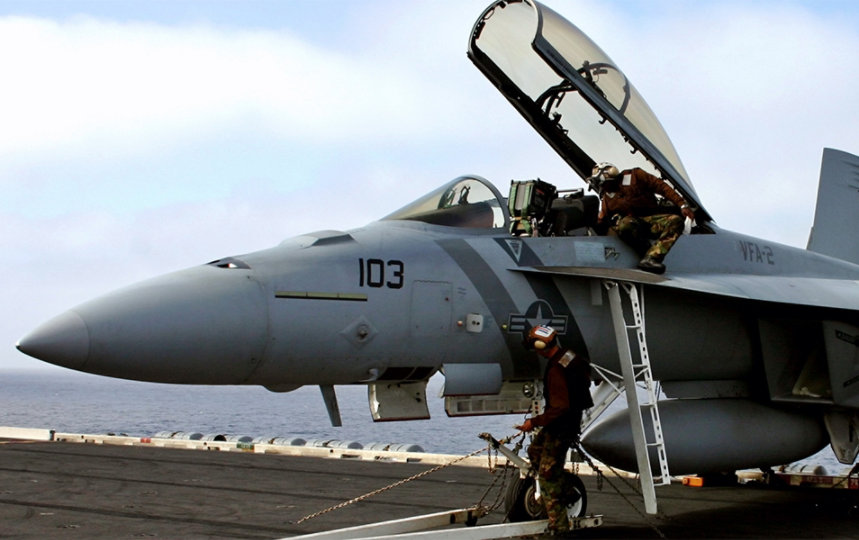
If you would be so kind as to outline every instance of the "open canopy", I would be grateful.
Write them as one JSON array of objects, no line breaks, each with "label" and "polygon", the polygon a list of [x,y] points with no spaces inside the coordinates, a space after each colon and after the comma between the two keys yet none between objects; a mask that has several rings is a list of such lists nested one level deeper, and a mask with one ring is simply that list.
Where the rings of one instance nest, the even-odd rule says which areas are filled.
[{"label": "open canopy", "polygon": [[531,124],[583,179],[590,176],[594,163],[608,161],[623,169],[639,167],[666,180],[699,208],[698,218],[711,219],[703,208],[674,147],[657,118],[623,73],[603,51],[575,26],[550,9],[532,0],[498,0],[485,11],[474,26],[469,46],[469,57]]}]

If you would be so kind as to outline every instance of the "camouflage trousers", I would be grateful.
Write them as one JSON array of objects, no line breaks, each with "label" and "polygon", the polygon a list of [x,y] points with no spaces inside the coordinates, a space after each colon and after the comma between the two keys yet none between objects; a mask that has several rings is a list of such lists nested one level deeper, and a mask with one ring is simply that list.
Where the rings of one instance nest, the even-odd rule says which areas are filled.
[{"label": "camouflage trousers", "polygon": [[567,531],[571,527],[566,512],[566,494],[573,492],[574,486],[569,486],[564,473],[564,467],[567,451],[571,445],[571,441],[555,436],[542,429],[533,439],[527,451],[532,467],[536,470],[540,480],[542,502],[546,510],[549,523],[548,528],[552,531]]},{"label": "camouflage trousers", "polygon": [[[626,216],[622,218],[612,227],[618,236],[633,247],[639,254],[651,258],[660,263],[682,233],[684,224],[684,217],[673,214],[658,214],[653,216],[639,217]],[[654,237],[656,242],[649,246],[649,240]]]}]

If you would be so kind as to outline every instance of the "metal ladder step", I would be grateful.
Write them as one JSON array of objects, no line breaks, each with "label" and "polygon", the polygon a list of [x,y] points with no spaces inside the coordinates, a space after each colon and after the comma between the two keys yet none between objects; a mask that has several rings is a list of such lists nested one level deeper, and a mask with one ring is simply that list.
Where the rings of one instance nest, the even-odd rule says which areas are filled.
[{"label": "metal ladder step", "polygon": [[[658,408],[647,347],[643,303],[640,299],[637,284],[603,279],[603,286],[607,289],[621,367],[623,384],[627,397],[627,402],[646,512],[650,514],[657,514],[654,477],[649,458],[649,448],[655,448],[660,471],[660,485],[670,484],[670,476]],[[630,308],[635,324],[629,325],[626,321],[620,288],[626,292]],[[634,361],[630,344],[629,331],[634,329],[636,335],[638,363]],[[641,412],[642,407],[650,411],[650,437],[647,436]],[[643,384],[646,396],[644,403],[638,404],[638,383]]]}]

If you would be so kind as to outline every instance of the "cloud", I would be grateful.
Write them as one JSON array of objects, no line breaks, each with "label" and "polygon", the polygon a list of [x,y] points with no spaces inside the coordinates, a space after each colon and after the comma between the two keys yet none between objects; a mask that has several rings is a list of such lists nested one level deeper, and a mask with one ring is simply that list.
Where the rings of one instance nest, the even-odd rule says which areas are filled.
[{"label": "cloud", "polygon": [[464,40],[474,14],[457,21],[457,40],[449,39],[452,17],[466,9],[445,10],[437,22],[428,3],[415,9],[386,13],[390,24],[379,27],[375,5],[360,14],[368,19],[354,38],[354,46],[302,39],[290,29],[235,28],[202,23],[167,25],[144,22],[121,22],[81,15],[59,20],[30,17],[0,17],[0,47],[23,52],[0,58],[0,68],[8,81],[0,108],[5,127],[0,133],[0,185],[10,194],[0,207],[33,216],[54,216],[67,211],[125,212],[233,193],[250,181],[267,183],[283,191],[304,185],[322,170],[335,174],[315,180],[335,184],[378,180],[352,177],[355,170],[379,168],[371,162],[396,162],[405,155],[414,169],[406,173],[422,192],[463,170],[447,173],[428,187],[419,183],[414,164],[425,154],[462,154],[462,148],[517,129],[530,139],[530,130],[464,59]]},{"label": "cloud", "polygon": [[121,23],[81,16],[62,21],[22,17],[0,17],[0,48],[24,52],[2,56],[0,67],[7,81],[0,109],[5,128],[0,134],[0,156],[21,160],[48,153],[70,154],[96,146],[109,153],[136,153],[239,124],[285,139],[316,143],[347,142],[363,145],[401,137],[432,138],[444,127],[444,119],[425,110],[423,98],[429,95],[453,97],[454,92],[430,76],[420,82],[374,57],[347,50],[325,50],[283,31],[227,29],[204,25],[184,26],[161,26],[149,23]]}]

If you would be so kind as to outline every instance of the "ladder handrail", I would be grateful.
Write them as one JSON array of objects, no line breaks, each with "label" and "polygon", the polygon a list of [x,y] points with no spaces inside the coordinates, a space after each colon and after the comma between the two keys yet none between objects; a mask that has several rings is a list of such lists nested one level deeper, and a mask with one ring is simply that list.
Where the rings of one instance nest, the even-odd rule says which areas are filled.
[{"label": "ladder handrail", "polygon": [[[655,392],[646,340],[643,298],[643,289],[640,302],[637,284],[621,281],[603,280],[603,286],[607,289],[621,367],[624,386],[627,396],[627,404],[646,511],[651,514],[657,513],[656,498],[648,448],[656,448],[660,471],[660,485],[670,484],[670,476]],[[619,291],[620,287],[624,289],[628,297],[634,324],[627,324]],[[650,413],[652,437],[652,442],[648,442],[641,411],[645,407]],[[635,330],[638,353],[638,364],[634,363],[629,336],[629,330]],[[643,383],[646,399],[641,405],[638,401],[638,383]]]}]

